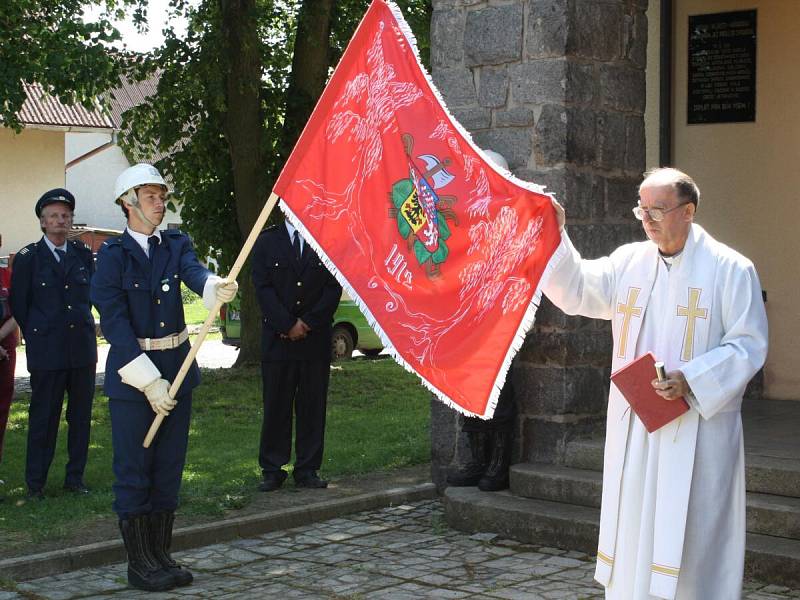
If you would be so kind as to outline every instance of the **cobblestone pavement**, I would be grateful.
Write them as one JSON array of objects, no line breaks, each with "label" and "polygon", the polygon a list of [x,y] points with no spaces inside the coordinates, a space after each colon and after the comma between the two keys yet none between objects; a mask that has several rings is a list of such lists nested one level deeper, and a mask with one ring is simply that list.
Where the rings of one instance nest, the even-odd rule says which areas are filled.
[{"label": "cobblestone pavement", "polygon": [[[74,599],[189,598],[242,599],[248,598],[361,599],[411,600],[420,598],[453,599],[579,599],[602,598],[602,589],[592,580],[594,565],[592,558],[582,553],[520,544],[491,534],[465,534],[446,527],[439,501],[427,501],[361,513],[308,526],[178,553],[176,557],[194,571],[196,581],[188,587],[161,594],[139,592],[126,587],[124,564],[88,569],[18,584],[18,592],[0,592],[0,600],[23,598]],[[743,598],[747,600],[774,600],[800,597],[800,591],[748,581]]]}]

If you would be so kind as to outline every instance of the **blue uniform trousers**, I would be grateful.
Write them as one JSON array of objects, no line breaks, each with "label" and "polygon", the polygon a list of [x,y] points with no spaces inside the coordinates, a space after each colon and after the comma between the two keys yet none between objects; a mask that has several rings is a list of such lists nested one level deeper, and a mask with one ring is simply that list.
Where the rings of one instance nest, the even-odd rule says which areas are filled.
[{"label": "blue uniform trousers", "polygon": [[192,395],[188,393],[177,397],[177,405],[164,420],[150,448],[143,448],[142,443],[155,415],[148,402],[109,399],[112,430],[114,484],[113,489],[115,497],[113,509],[121,520],[156,511],[176,511],[188,441]]},{"label": "blue uniform trousers", "polygon": [[264,409],[260,443],[259,462],[264,475],[276,473],[290,460],[293,423],[293,411],[296,418],[295,460],[294,473],[295,478],[319,470],[322,464],[328,387],[330,374],[330,358],[320,360],[262,361],[263,399]]},{"label": "blue uniform trousers", "polygon": [[82,483],[83,474],[87,460],[90,435],[91,415],[95,384],[95,364],[85,367],[54,370],[31,370],[31,395],[27,444],[26,471],[25,475],[28,488],[35,491],[43,489],[54,456],[65,391],[68,397],[66,416],[68,427],[68,462],[66,466],[65,485],[77,485]]}]

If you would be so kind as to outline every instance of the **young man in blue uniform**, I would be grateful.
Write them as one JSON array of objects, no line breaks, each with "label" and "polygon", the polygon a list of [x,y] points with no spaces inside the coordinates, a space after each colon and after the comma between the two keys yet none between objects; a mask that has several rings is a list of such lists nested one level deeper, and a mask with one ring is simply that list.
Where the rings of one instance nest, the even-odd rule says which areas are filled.
[{"label": "young man in blue uniform", "polygon": [[25,246],[17,255],[13,265],[10,303],[12,312],[26,340],[27,365],[31,375],[31,395],[25,476],[29,499],[42,499],[49,468],[53,459],[65,391],[68,396],[66,419],[68,424],[68,460],[63,488],[75,493],[89,493],[82,478],[87,461],[97,356],[95,328],[89,300],[89,285],[93,270],[92,252],[84,243],[67,239],[75,207],[75,198],[68,190],[58,188],[46,192],[36,203],[35,212],[44,235],[39,241]]},{"label": "young man in blue uniform", "polygon": [[[128,556],[128,581],[132,586],[149,591],[161,591],[192,583],[192,574],[178,565],[169,555],[174,517],[187,447],[191,405],[191,390],[199,384],[200,377],[197,365],[193,364],[174,399],[169,396],[168,390],[190,349],[180,293],[181,282],[203,297],[206,307],[211,309],[217,299],[228,303],[235,295],[238,285],[215,276],[198,261],[189,237],[177,230],[157,230],[164,217],[167,187],[159,172],[150,164],[137,164],[123,172],[116,181],[115,196],[127,218],[127,228],[121,236],[107,240],[98,253],[96,274],[91,287],[91,296],[100,313],[103,334],[111,345],[107,361],[104,390],[109,398],[112,429],[115,509]],[[142,442],[156,414],[167,416],[149,449],[142,448]]]},{"label": "young man in blue uniform", "polygon": [[259,489],[264,492],[279,489],[288,474],[281,467],[289,462],[291,450],[293,410],[296,418],[295,464],[293,474],[296,487],[323,488],[328,484],[317,475],[322,462],[328,385],[330,377],[332,318],[340,299],[342,289],[314,251],[305,242],[299,232],[288,222],[268,228],[258,238],[253,251],[252,276],[263,317],[262,332],[262,370],[264,411],[259,456],[263,479]]}]

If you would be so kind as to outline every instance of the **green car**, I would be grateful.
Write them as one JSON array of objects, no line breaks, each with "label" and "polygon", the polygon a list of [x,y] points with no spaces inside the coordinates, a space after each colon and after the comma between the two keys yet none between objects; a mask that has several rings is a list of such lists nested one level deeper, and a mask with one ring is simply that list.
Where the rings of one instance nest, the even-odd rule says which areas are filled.
[{"label": "green car", "polygon": [[[367,356],[377,356],[383,349],[382,342],[372,329],[354,301],[344,292],[333,318],[333,327],[331,353],[333,361],[351,358],[354,349],[358,350]],[[224,344],[239,346],[241,332],[240,301],[238,295],[232,302],[222,307],[220,313],[220,321],[224,324],[221,329]]]}]

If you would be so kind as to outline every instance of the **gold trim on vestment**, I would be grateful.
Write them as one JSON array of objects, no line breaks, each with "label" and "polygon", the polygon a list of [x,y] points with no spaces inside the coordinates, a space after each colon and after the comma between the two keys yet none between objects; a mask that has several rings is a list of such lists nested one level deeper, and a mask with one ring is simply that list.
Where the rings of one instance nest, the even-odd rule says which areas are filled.
[{"label": "gold trim on vestment", "polygon": [[653,563],[651,567],[651,571],[655,573],[661,574],[677,578],[679,574],[680,569],[658,564]]},{"label": "gold trim on vestment", "polygon": [[602,562],[608,565],[609,566],[613,566],[614,560],[612,557],[610,557],[602,552],[598,550],[597,553],[597,558]]}]

